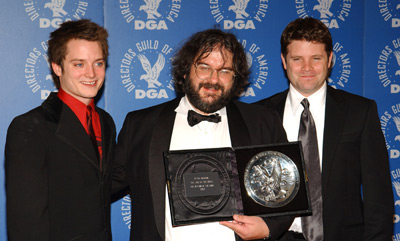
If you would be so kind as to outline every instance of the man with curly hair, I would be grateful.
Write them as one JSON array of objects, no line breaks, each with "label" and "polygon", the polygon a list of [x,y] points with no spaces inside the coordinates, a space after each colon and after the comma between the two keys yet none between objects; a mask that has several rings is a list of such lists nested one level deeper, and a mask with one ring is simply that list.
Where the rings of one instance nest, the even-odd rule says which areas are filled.
[{"label": "man with curly hair", "polygon": [[[260,106],[246,104],[233,99],[245,89],[249,75],[249,71],[244,49],[233,34],[214,29],[209,29],[195,34],[186,42],[173,59],[173,73],[175,84],[179,97],[171,101],[142,110],[134,111],[128,114],[118,138],[115,161],[119,163],[115,175],[120,177],[122,186],[129,184],[132,195],[132,217],[131,240],[166,240],[170,241],[199,240],[251,240],[269,238],[276,239],[291,225],[292,217],[285,217],[264,219],[253,216],[233,215],[234,221],[214,222],[176,227],[172,227],[169,206],[168,194],[166,196],[166,182],[163,151],[175,150],[247,146],[282,142],[286,142],[286,136],[277,114]],[[200,121],[211,116],[209,121]]]}]

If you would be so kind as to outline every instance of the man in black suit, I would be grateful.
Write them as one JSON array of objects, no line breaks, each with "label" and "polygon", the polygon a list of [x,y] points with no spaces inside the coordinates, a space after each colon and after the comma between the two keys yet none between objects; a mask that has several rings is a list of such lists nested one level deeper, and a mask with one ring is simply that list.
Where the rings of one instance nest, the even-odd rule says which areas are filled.
[{"label": "man in black suit", "polygon": [[[270,236],[274,240],[289,227],[293,219],[289,217],[263,219],[259,217],[234,215],[234,222],[215,222],[177,227],[172,227],[169,206],[168,195],[166,195],[166,181],[163,157],[163,151],[171,150],[228,147],[286,142],[286,136],[277,114],[260,106],[251,105],[231,100],[246,86],[249,73],[244,50],[234,35],[214,29],[197,32],[186,42],[173,60],[173,73],[176,90],[184,96],[162,104],[145,109],[128,113],[118,138],[115,161],[119,163],[114,176],[121,178],[123,187],[125,173],[132,195],[132,223],[130,240],[178,241],[189,240],[243,240],[262,239]],[[195,112],[206,116],[213,115],[216,122],[202,121],[197,124],[188,122],[188,112]]]},{"label": "man in black suit", "polygon": [[59,91],[51,94],[40,106],[14,119],[8,130],[5,151],[6,192],[7,196],[7,224],[9,240],[23,241],[70,240],[111,241],[110,219],[111,165],[116,134],[114,122],[109,114],[94,105],[94,99],[104,82],[106,61],[108,54],[107,31],[102,27],[88,20],[67,21],[50,35],[48,54],[54,82]]},{"label": "man in black suit", "polygon": [[[314,237],[305,240],[345,241],[366,240],[391,240],[393,225],[393,197],[389,172],[388,156],[383,135],[380,126],[376,103],[371,100],[328,86],[326,81],[330,72],[332,64],[332,39],[328,29],[321,21],[311,18],[293,20],[286,28],[281,35],[281,55],[282,63],[290,83],[289,89],[257,103],[274,108],[280,115],[289,141],[296,141],[299,133],[300,117],[304,108],[300,103],[304,98],[308,100],[312,116],[315,122],[320,163],[322,168],[322,181],[318,184],[322,189],[322,226],[313,231],[320,231],[320,237],[314,232]],[[304,219],[296,218],[290,229],[281,240],[304,240],[302,223]],[[314,192],[312,187],[309,192]],[[312,219],[317,216],[313,214]],[[317,209],[313,213],[318,213]]]}]

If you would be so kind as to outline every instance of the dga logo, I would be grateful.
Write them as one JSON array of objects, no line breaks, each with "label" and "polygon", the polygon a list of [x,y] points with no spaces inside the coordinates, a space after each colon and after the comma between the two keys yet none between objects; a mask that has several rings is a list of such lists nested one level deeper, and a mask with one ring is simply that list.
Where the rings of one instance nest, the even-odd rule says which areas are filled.
[{"label": "dga logo", "polygon": [[338,42],[336,42],[333,47],[333,54],[332,61],[333,67],[332,71],[333,71],[328,79],[328,84],[335,88],[342,87],[340,88],[345,88],[345,86],[348,82],[350,78],[351,70],[351,62],[349,54],[345,51],[343,45],[342,45]]},{"label": "dga logo", "polygon": [[[400,169],[396,169],[391,171],[392,179],[392,184],[395,190],[395,193],[398,195],[394,195],[394,196],[396,200],[394,204],[396,210],[396,206],[400,206]],[[396,213],[394,214],[393,223],[395,223],[395,224],[400,222],[400,215]],[[393,240],[400,240],[400,235],[396,234],[396,239],[393,238]]]},{"label": "dga logo", "polygon": [[74,19],[79,20],[85,16],[89,3],[88,1],[68,1],[69,4],[66,4],[68,0],[53,0],[37,1],[25,0],[23,4],[24,4],[25,11],[31,21],[39,21],[39,28],[58,28],[61,23],[70,20]]},{"label": "dga logo", "polygon": [[223,28],[226,29],[256,29],[256,23],[262,22],[265,17],[267,13],[268,7],[268,0],[252,1],[253,2],[249,5],[250,0],[232,0],[232,2],[228,3],[230,1],[221,1],[221,3],[217,0],[209,0],[210,10],[212,15],[214,19],[217,23],[223,23]]},{"label": "dga logo", "polygon": [[169,69],[165,69],[166,61],[170,59],[167,57],[171,54],[173,49],[167,44],[160,45],[159,40],[145,40],[136,43],[134,47],[127,50],[121,62],[120,74],[122,84],[128,93],[133,93],[135,99],[168,99],[168,92],[173,93],[174,91],[174,86]]},{"label": "dga logo", "polygon": [[24,68],[24,72],[25,82],[29,88],[34,94],[39,95],[42,100],[46,99],[51,92],[56,90],[50,73],[47,54],[47,47],[48,49],[47,43],[43,41],[40,45],[40,47],[36,47],[32,48],[30,52],[27,54],[27,58],[25,60]]},{"label": "dga logo", "polygon": [[175,22],[179,16],[181,9],[181,5],[180,1],[174,0],[151,0],[135,1],[135,4],[132,4],[133,0],[121,0],[119,1],[121,12],[123,17],[127,23],[134,23],[134,30],[168,30],[168,24]]},{"label": "dga logo", "polygon": [[395,160],[400,159],[400,103],[393,105],[390,107],[390,111],[385,111],[383,115],[380,117],[381,127],[386,139],[386,146],[389,151],[389,157],[391,160]]},{"label": "dga logo", "polygon": [[400,78],[400,38],[392,40],[391,44],[386,45],[381,51],[377,63],[377,72],[379,80],[383,87],[389,87],[391,94],[395,94],[400,93],[400,86],[399,82]]},{"label": "dga logo", "polygon": [[262,51],[258,45],[254,43],[250,43],[248,44],[246,39],[242,39],[244,40],[240,40],[241,44],[245,48],[247,61],[250,69],[252,69],[252,74],[249,81],[250,83],[249,87],[245,90],[241,97],[255,97],[257,92],[262,92],[262,90],[267,81],[268,73],[269,68],[266,56]]},{"label": "dga logo", "polygon": [[[383,115],[380,117],[381,127],[382,131],[385,136],[386,142],[386,146],[389,152],[389,157],[391,161],[395,161],[400,159],[400,103],[392,105],[389,110],[385,111]],[[394,194],[395,200],[396,198],[395,205],[395,209],[397,210],[396,206],[400,206],[400,169],[398,168],[391,171],[392,181],[393,186],[396,191],[397,197]],[[400,215],[395,211],[393,222],[398,224],[400,221]],[[392,240],[400,241],[400,235],[396,233]]]},{"label": "dga logo", "polygon": [[400,2],[397,0],[379,0],[378,3],[379,11],[381,16],[384,20],[385,21],[391,23],[391,27],[394,28],[399,28],[400,26],[400,18],[397,17],[400,16]]},{"label": "dga logo", "polygon": [[127,195],[123,197],[121,203],[121,214],[123,221],[128,227],[130,230],[131,228],[131,200],[130,195]]},{"label": "dga logo", "polygon": [[325,0],[317,0],[319,1],[311,0],[294,0],[297,14],[300,18],[304,18],[310,15],[320,19],[324,23],[330,28],[340,28],[340,25],[346,21],[346,19],[350,14],[352,5],[351,1]]}]

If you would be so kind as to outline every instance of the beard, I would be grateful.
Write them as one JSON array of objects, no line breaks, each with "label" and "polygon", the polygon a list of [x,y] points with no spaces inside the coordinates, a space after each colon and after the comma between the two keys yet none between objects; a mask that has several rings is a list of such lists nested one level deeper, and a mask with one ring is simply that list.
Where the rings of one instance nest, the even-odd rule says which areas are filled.
[{"label": "beard", "polygon": [[[194,86],[190,78],[185,80],[185,93],[190,103],[197,109],[205,113],[212,113],[217,111],[221,109],[227,105],[233,98],[235,94],[233,86],[232,85],[229,89],[225,89],[225,87],[219,84],[204,83],[200,83],[198,87]],[[202,87],[211,89],[220,90],[220,94],[209,94],[205,97],[200,96],[200,90]],[[212,97],[213,101],[208,101],[204,100],[204,98]]]}]

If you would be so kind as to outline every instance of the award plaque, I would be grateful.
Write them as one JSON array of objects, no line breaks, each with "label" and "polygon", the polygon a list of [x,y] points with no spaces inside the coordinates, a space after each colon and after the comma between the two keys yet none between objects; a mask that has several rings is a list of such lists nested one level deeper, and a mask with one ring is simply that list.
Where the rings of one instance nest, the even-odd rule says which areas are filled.
[{"label": "award plaque", "polygon": [[165,167],[172,222],[173,226],[187,225],[215,221],[232,220],[233,214],[238,214],[264,217],[286,215],[297,215],[310,213],[309,197],[300,142],[289,142],[280,144],[231,148],[220,148],[172,151],[164,152]]},{"label": "award plaque", "polygon": [[226,168],[216,159],[207,155],[197,155],[199,156],[194,156],[187,159],[179,166],[176,176],[176,182],[178,194],[181,201],[187,208],[196,213],[204,215],[215,213],[221,209],[226,203],[231,192],[230,181],[230,177]]}]

